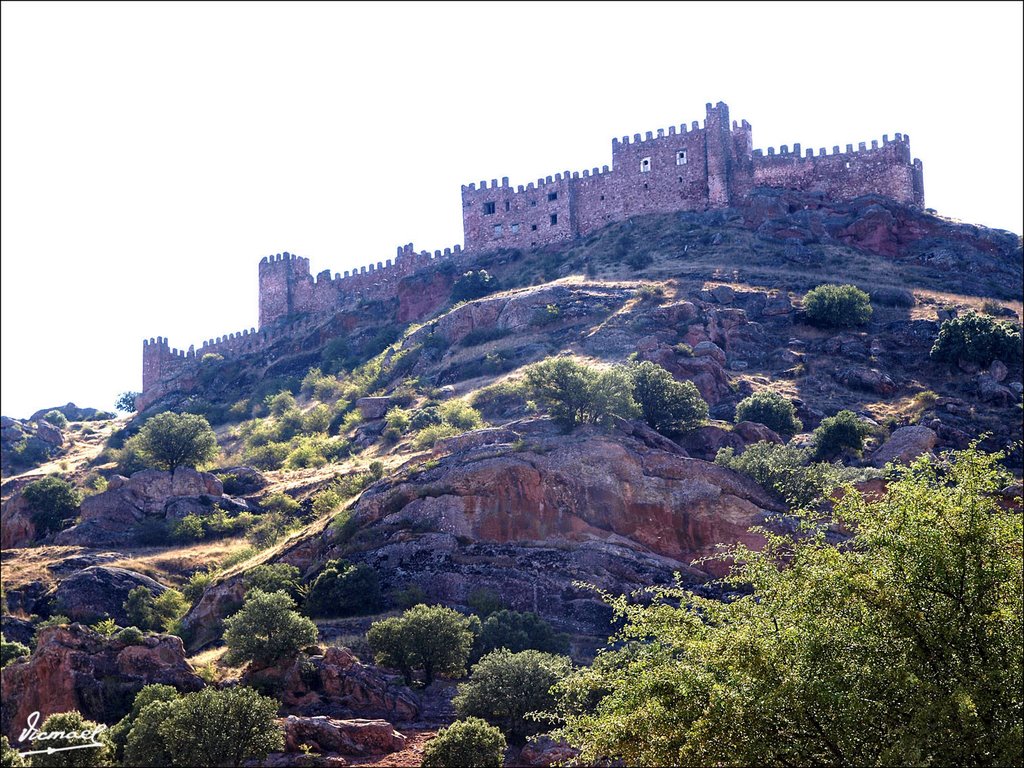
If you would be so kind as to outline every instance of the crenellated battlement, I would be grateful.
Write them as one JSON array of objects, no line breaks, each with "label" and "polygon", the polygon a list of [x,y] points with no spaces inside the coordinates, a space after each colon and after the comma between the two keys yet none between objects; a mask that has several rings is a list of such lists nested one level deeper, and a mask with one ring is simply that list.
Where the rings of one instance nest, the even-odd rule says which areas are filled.
[{"label": "crenellated battlement", "polygon": [[173,348],[160,336],[143,343],[143,403],[153,402],[209,353],[230,356],[258,351],[276,341],[302,332],[362,300],[394,301],[401,281],[411,274],[447,263],[469,268],[478,252],[504,248],[531,248],[584,237],[610,223],[637,215],[726,208],[739,202],[756,186],[818,192],[836,202],[871,193],[885,195],[907,205],[924,206],[923,164],[911,156],[909,135],[900,133],[873,140],[816,150],[796,144],[753,150],[751,124],[745,120],[731,120],[726,103],[707,103],[705,119],[611,139],[611,164],[578,171],[565,170],[524,184],[511,185],[508,176],[461,185],[464,245],[416,252],[412,242],[398,247],[394,258],[371,261],[357,268],[333,273],[327,269],[311,275],[310,259],[287,252],[263,256],[259,263],[259,326],[212,338],[186,351]]}]

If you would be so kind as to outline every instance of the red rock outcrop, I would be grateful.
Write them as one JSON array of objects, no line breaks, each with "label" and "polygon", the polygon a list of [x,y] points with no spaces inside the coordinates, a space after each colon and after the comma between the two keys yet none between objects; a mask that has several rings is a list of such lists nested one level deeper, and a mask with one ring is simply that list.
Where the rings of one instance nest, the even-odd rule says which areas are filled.
[{"label": "red rock outcrop", "polygon": [[204,685],[186,659],[181,639],[172,635],[149,635],[138,645],[129,644],[114,637],[108,638],[80,624],[45,628],[40,632],[36,649],[26,662],[9,664],[0,671],[2,732],[13,739],[23,727],[29,714],[38,710],[44,718],[50,714],[73,709],[80,711],[87,719],[108,723],[116,722],[130,709],[135,693],[146,684],[159,683],[172,685],[182,691],[196,691]]}]

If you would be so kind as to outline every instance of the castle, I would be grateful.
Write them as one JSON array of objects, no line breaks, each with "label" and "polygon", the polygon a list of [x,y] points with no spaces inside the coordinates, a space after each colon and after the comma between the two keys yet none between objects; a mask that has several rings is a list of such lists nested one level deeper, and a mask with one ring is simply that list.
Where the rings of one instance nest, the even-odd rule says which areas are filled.
[{"label": "castle", "polygon": [[357,298],[392,298],[401,279],[443,259],[460,267],[471,264],[475,255],[500,248],[532,248],[581,238],[611,223],[637,215],[726,208],[736,204],[756,186],[818,192],[837,203],[870,193],[881,194],[907,205],[924,207],[922,162],[911,158],[908,136],[900,134],[852,147],[801,151],[801,145],[753,150],[751,125],[745,120],[731,123],[726,103],[707,104],[704,124],[683,125],[612,140],[612,165],[580,172],[565,172],[513,188],[506,178],[461,187],[465,246],[415,253],[412,244],[399,247],[395,258],[341,274],[325,270],[312,277],[308,259],[287,253],[263,258],[259,265],[259,327],[209,340],[199,349],[177,350],[160,336],[143,342],[143,390],[136,403],[140,410],[176,388],[173,380],[207,353],[229,356],[255,351],[289,331],[285,324],[300,318],[327,318]]}]

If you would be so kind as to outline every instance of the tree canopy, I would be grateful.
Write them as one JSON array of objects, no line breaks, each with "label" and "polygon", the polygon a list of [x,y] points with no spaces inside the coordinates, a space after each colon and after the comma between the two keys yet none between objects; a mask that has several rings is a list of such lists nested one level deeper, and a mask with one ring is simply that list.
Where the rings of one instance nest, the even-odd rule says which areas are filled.
[{"label": "tree canopy", "polygon": [[152,417],[145,423],[138,434],[129,440],[131,447],[139,452],[146,464],[157,469],[172,471],[181,465],[193,468],[215,457],[218,449],[216,437],[207,419],[196,414],[165,412]]},{"label": "tree canopy", "polygon": [[412,671],[420,669],[424,670],[425,684],[429,685],[438,673],[454,676],[462,675],[474,640],[480,629],[480,620],[474,616],[465,616],[450,608],[420,604],[409,609],[400,616],[374,622],[366,636],[375,656],[376,663],[397,669],[403,673],[407,685],[412,685]]},{"label": "tree canopy", "polygon": [[[1022,634],[1022,527],[1020,511],[1003,509],[998,492],[1010,481],[998,458],[973,449],[895,469],[885,495],[873,501],[850,488],[835,505],[831,521],[804,515],[802,530],[786,535],[763,531],[767,544],[760,552],[737,546],[728,555],[738,564],[723,585],[740,596],[729,602],[703,598],[682,588],[653,589],[644,603],[606,595],[623,625],[608,649],[557,687],[563,736],[582,749],[584,762],[616,757],[631,765],[957,765],[1010,765],[1022,762],[1024,638]],[[833,521],[851,534],[840,547],[828,531]]]}]

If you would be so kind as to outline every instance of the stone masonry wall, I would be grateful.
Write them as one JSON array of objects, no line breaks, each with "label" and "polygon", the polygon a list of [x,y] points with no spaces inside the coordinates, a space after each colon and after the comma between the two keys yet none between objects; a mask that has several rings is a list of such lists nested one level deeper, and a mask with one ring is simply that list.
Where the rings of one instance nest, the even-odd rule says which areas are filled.
[{"label": "stone masonry wall", "polygon": [[137,403],[140,410],[190,379],[185,373],[206,354],[237,355],[256,351],[296,329],[295,322],[316,322],[361,299],[389,299],[395,297],[398,282],[409,274],[444,262],[460,268],[470,268],[478,252],[501,248],[533,248],[583,237],[609,224],[636,215],[729,207],[758,186],[821,192],[828,200],[845,201],[869,193],[881,193],[902,203],[924,207],[922,161],[911,159],[908,136],[899,134],[853,148],[801,152],[801,144],[763,151],[752,149],[752,129],[748,121],[730,121],[727,104],[707,104],[704,124],[681,125],[612,140],[612,165],[579,172],[566,171],[515,188],[506,177],[461,187],[465,246],[416,253],[411,244],[399,247],[394,261],[377,262],[343,274],[324,271],[312,276],[309,259],[286,253],[264,257],[259,264],[259,330],[250,329],[205,341],[199,351],[172,349],[161,336],[143,342],[143,392]]},{"label": "stone masonry wall", "polygon": [[895,140],[872,141],[870,150],[862,142],[855,153],[849,144],[845,153],[834,147],[832,155],[808,153],[801,158],[799,143],[791,154],[785,146],[778,156],[772,147],[767,154],[752,148],[752,129],[748,121],[730,121],[727,104],[707,104],[705,122],[675,127],[612,140],[612,165],[581,173],[567,171],[526,186],[511,187],[507,178],[462,187],[465,244],[468,252],[499,248],[530,248],[584,236],[608,224],[635,215],[728,207],[757,185],[823,192],[830,199],[840,201],[875,192],[918,207],[924,205],[922,165],[918,160],[911,161],[908,138],[897,133]]}]

